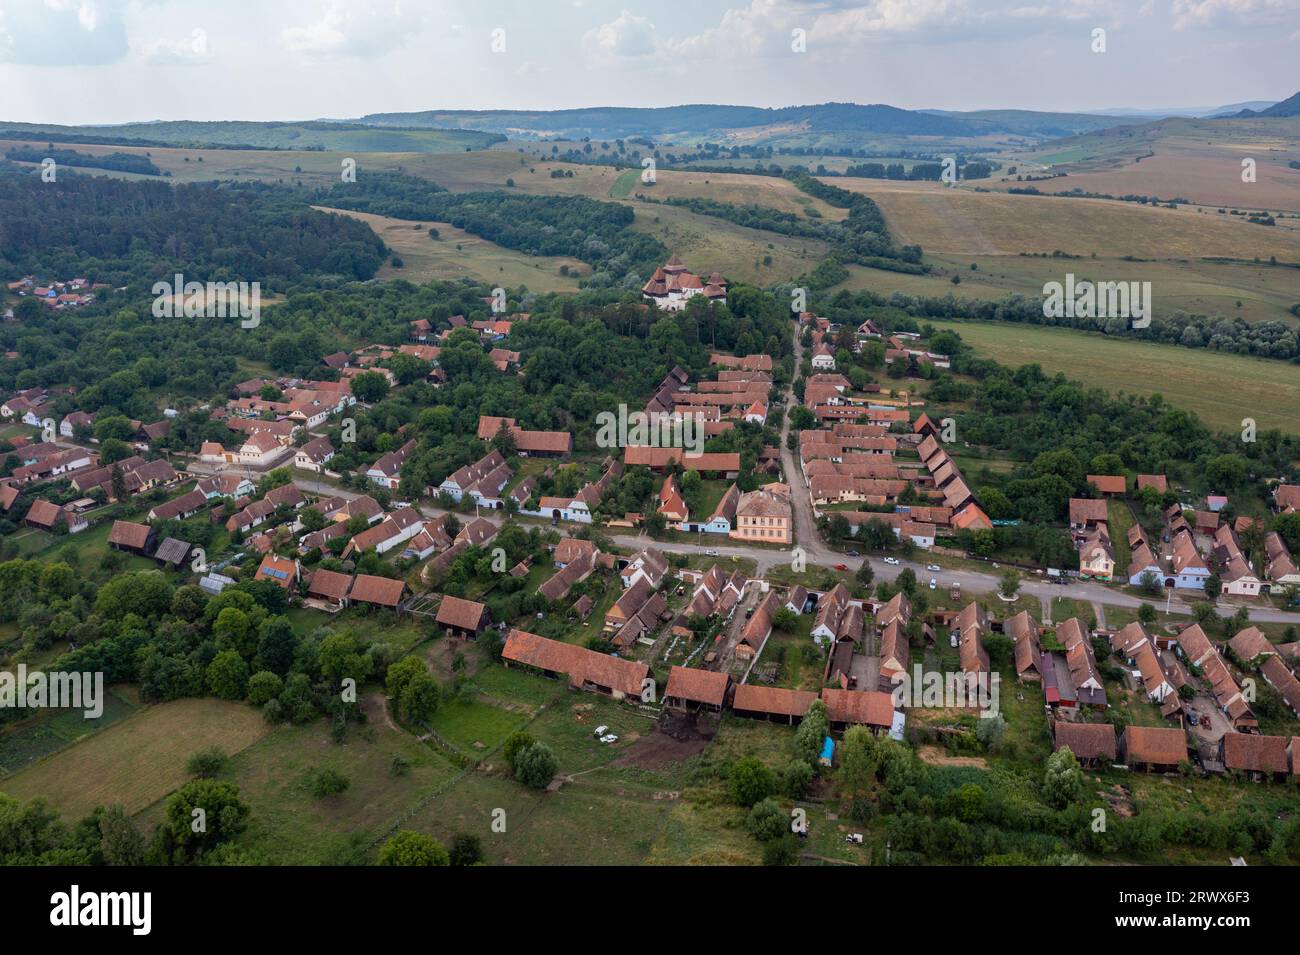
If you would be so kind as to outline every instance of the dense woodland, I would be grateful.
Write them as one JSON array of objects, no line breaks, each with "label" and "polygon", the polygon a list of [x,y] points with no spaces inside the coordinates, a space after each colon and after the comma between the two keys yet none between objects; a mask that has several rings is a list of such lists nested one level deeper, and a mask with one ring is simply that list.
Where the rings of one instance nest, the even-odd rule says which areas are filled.
[{"label": "dense woodland", "polygon": [[317,196],[316,203],[410,220],[448,222],[460,229],[510,249],[534,255],[575,257],[591,265],[595,271],[588,283],[598,287],[621,283],[624,287],[635,288],[667,257],[667,251],[657,239],[633,229],[634,211],[625,205],[578,196],[542,196],[518,194],[507,191],[450,193],[430,181],[397,173],[364,173],[353,183],[339,183]]}]

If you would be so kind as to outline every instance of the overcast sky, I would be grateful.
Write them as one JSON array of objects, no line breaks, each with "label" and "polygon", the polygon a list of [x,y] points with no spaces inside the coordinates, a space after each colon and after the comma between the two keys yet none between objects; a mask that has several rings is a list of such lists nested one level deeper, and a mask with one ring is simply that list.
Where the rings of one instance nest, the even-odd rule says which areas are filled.
[{"label": "overcast sky", "polygon": [[[565,108],[600,105],[655,106],[702,102],[774,106],[835,101],[891,104],[907,108],[1083,110],[1120,107],[1208,106],[1288,96],[1300,89],[1300,0],[629,0],[0,0],[0,121],[107,123],[160,119],[300,119],[437,108]],[[1105,53],[1093,53],[1093,30],[1105,29]],[[805,52],[794,52],[795,31],[802,31]]]}]

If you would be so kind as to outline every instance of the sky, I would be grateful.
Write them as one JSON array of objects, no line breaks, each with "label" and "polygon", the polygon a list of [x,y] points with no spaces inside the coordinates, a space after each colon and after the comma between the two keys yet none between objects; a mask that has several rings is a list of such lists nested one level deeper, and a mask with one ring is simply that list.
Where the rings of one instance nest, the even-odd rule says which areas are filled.
[{"label": "sky", "polygon": [[539,109],[715,103],[778,106],[837,101],[942,109],[1019,108],[1054,111],[1124,108],[1200,107],[1285,98],[1300,89],[1300,0],[712,0],[0,0],[0,121],[99,124],[165,119],[283,120],[357,117],[367,113],[433,109]]}]

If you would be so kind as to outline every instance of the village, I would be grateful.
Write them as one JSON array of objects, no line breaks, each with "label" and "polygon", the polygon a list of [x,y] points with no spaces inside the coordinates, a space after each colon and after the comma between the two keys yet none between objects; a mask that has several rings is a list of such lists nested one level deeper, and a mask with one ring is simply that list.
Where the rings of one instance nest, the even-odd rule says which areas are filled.
[{"label": "village", "polygon": [[[952,535],[993,528],[944,433],[902,371],[893,384],[856,387],[837,367],[836,350],[876,343],[899,368],[946,367],[948,359],[904,335],[884,335],[869,321],[847,330],[807,312],[796,315],[792,334],[810,345],[799,403],[775,377],[771,355],[713,353],[705,379],[673,366],[638,414],[651,431],[696,429],[706,442],[740,429],[763,438],[747,470],[739,452],[633,442],[577,454],[570,432],[528,429],[509,417],[480,414],[476,436],[484,453],[434,485],[412,488],[402,472],[417,443],[400,433],[382,436],[383,453],[342,466],[361,377],[446,384],[439,351],[453,333],[473,334],[500,375],[520,375],[520,353],[499,347],[527,313],[486,320],[411,321],[407,342],[321,356],[335,380],[260,377],[241,382],[207,419],[230,436],[184,454],[168,446],[173,408],[152,424],[55,411],[70,397],[35,387],[13,394],[1,405],[10,465],[0,485],[0,509],[30,531],[53,535],[103,533],[107,547],[193,581],[214,596],[243,577],[274,583],[305,614],[389,614],[469,646],[491,635],[503,666],[525,668],[665,717],[663,733],[708,740],[724,713],[796,725],[819,699],[834,734],[854,725],[902,741],[912,720],[930,727],[956,710],[999,719],[998,695],[1042,694],[1040,721],[1057,749],[1068,748],[1084,767],[1239,774],[1280,780],[1300,772],[1298,643],[1274,644],[1246,619],[1231,639],[1213,640],[1198,623],[1144,618],[1109,626],[1090,612],[1052,620],[1008,586],[995,593],[962,591],[959,572],[910,560],[914,553],[953,556]],[[1228,500],[1219,495],[1185,508],[1160,474],[1089,474],[1095,497],[1071,499],[1068,525],[1079,567],[1032,569],[1042,582],[1083,580],[1139,595],[1204,594],[1213,575],[1227,597],[1255,600],[1300,581],[1287,547],[1276,531],[1266,534],[1268,565],[1254,569],[1245,559],[1239,535],[1262,532],[1257,519],[1219,520]],[[645,300],[672,311],[694,296],[725,297],[726,280],[693,276],[675,257],[644,287]],[[899,689],[933,672],[970,694],[926,703]],[[1112,533],[1113,516],[1126,500],[1160,511],[1159,535],[1132,520]],[[634,474],[650,475],[643,510],[610,509]],[[1286,707],[1263,722],[1283,732],[1265,733],[1253,708],[1262,678]],[[909,558],[886,557],[877,565],[843,542],[883,540]],[[1300,509],[1300,486],[1282,484],[1272,492],[1278,514]]]}]

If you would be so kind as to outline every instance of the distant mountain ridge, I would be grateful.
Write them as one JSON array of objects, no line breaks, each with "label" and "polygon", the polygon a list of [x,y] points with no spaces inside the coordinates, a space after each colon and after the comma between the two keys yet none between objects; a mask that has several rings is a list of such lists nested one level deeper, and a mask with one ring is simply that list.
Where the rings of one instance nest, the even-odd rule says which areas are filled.
[{"label": "distant mountain ridge", "polygon": [[1300,116],[1300,91],[1296,94],[1263,110],[1257,111],[1250,109],[1244,109],[1228,118],[1284,118]]}]

